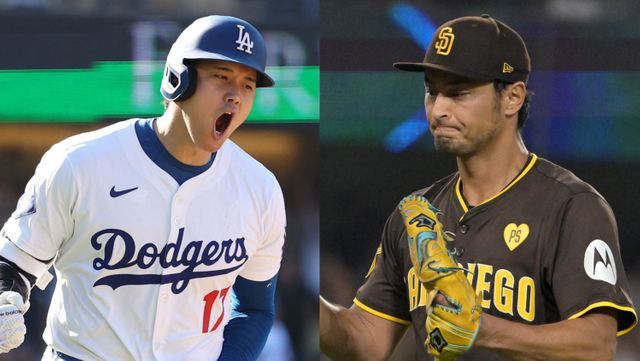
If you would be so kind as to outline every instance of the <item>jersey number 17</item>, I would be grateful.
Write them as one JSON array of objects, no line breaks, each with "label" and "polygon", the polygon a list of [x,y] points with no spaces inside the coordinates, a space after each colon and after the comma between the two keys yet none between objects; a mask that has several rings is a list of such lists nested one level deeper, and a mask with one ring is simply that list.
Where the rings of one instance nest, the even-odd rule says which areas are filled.
[{"label": "jersey number 17", "polygon": [[[203,301],[205,301],[203,320],[202,332],[206,333],[215,331],[220,325],[224,317],[224,310],[225,300],[229,291],[229,287],[221,290],[215,290],[211,292],[204,296]],[[222,310],[220,314],[213,325],[212,329],[209,329],[210,322],[212,318],[212,314],[214,303],[217,301],[219,301],[221,305],[220,309]]]}]

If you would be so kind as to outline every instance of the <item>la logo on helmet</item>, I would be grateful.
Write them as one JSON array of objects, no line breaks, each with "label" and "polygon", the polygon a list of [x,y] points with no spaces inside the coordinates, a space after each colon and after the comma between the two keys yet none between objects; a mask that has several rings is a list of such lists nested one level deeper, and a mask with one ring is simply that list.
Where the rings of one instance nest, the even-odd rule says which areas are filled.
[{"label": "la logo on helmet", "polygon": [[238,39],[236,40],[236,44],[238,44],[237,50],[243,51],[248,54],[252,54],[253,42],[250,38],[250,34],[244,30],[245,28],[243,25],[237,24],[237,26],[239,30]]}]

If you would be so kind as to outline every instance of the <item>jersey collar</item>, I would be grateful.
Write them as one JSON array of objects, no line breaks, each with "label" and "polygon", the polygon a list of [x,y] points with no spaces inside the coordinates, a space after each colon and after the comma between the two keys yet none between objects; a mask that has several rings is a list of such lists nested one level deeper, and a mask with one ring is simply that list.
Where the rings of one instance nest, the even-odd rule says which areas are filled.
[{"label": "jersey collar", "polygon": [[[531,153],[528,162],[518,175],[504,188],[499,192],[493,196],[477,205],[475,207],[483,205],[495,199],[503,194],[509,190],[513,186],[517,183],[532,169],[538,158],[534,153]],[[463,215],[469,211],[469,207],[461,192],[461,179],[459,175],[455,186],[455,191],[458,201],[460,205],[463,210]]]}]

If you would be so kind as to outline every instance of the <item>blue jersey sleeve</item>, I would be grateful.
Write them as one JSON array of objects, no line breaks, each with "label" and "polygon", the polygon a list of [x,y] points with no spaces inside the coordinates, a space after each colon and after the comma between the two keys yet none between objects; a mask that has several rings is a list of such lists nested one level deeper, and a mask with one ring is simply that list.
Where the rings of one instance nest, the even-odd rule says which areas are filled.
[{"label": "blue jersey sleeve", "polygon": [[224,342],[219,361],[252,361],[257,359],[265,344],[275,317],[275,291],[277,279],[277,275],[270,280],[258,282],[239,277],[233,286],[231,319],[224,329]]}]

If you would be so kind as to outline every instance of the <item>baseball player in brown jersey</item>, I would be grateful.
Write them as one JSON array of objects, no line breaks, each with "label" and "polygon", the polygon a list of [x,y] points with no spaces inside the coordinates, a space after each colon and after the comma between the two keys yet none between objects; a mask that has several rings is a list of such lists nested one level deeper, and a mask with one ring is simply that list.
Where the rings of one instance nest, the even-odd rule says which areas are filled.
[{"label": "baseball player in brown jersey", "polygon": [[[613,360],[617,336],[629,332],[639,320],[629,297],[629,288],[620,254],[616,222],[610,206],[596,190],[567,170],[527,151],[519,132],[527,116],[529,101],[527,82],[530,71],[530,59],[522,38],[512,29],[496,19],[484,16],[453,19],[438,28],[422,63],[395,63],[397,69],[424,73],[426,90],[425,105],[429,126],[437,149],[456,156],[458,171],[415,193],[410,199],[425,199],[423,211],[430,205],[442,211],[439,220],[444,230],[456,235],[449,248],[466,276],[475,290],[482,313],[468,337],[468,346],[446,355],[461,360]],[[387,219],[380,244],[365,283],[358,291],[351,309],[320,300],[321,350],[336,360],[386,360],[409,324],[418,340],[417,360],[429,360],[448,344],[432,331],[438,324],[434,309],[446,309],[448,299],[435,295],[420,280],[410,256],[411,226],[401,213],[404,202]],[[426,220],[438,226],[437,216]]]}]

